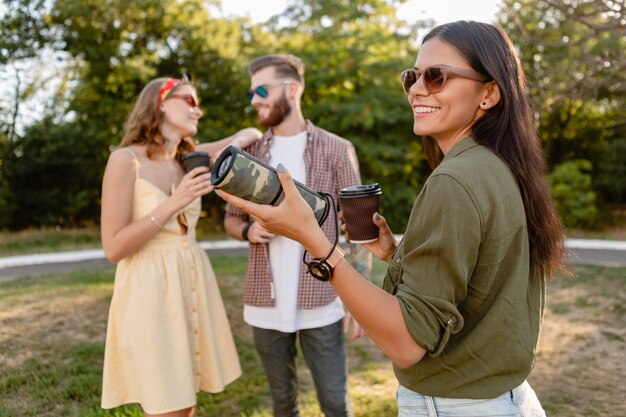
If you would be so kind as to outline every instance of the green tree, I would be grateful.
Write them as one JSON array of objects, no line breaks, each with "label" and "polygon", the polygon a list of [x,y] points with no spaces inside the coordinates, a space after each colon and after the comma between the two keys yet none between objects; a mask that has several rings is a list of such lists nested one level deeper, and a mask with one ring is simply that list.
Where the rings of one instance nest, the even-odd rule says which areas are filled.
[{"label": "green tree", "polygon": [[600,168],[597,182],[603,191],[607,194],[606,199],[612,201],[623,204],[626,203],[626,139],[618,139],[611,142],[604,151],[604,159]]},{"label": "green tree", "polygon": [[26,227],[52,225],[74,227],[84,225],[86,220],[96,220],[100,211],[98,206],[100,181],[99,175],[100,167],[94,164],[88,147],[78,142],[83,139],[74,134],[74,127],[71,123],[57,124],[50,117],[43,120],[29,127],[24,135],[11,144],[11,150],[4,161],[11,180],[9,185],[14,205],[12,212],[11,227],[19,229]]},{"label": "green tree", "polygon": [[6,228],[10,225],[13,211],[11,207],[11,199],[12,195],[10,191],[8,179],[8,171],[6,165],[6,159],[5,155],[7,155],[8,142],[4,134],[0,132],[0,229]]},{"label": "green tree", "polygon": [[[626,137],[626,59],[626,9],[623,1],[607,0],[504,0],[500,20],[517,46],[531,86],[531,97],[539,116],[541,135],[552,166],[572,159],[589,159],[592,163],[591,174],[595,181],[598,172],[605,171],[606,152],[610,152],[612,142]],[[607,182],[594,182],[593,187],[604,195],[607,200],[616,202],[615,195],[607,191],[612,185]]]},{"label": "green tree", "polygon": [[[364,182],[379,182],[385,191],[381,210],[389,219],[394,230],[402,231],[414,200],[430,170],[426,167],[420,141],[411,131],[411,114],[399,82],[399,72],[415,62],[417,30],[426,22],[411,26],[396,17],[395,8],[404,0],[290,0],[288,9],[265,24],[254,24],[247,19],[219,19],[211,16],[204,0],[186,0],[172,3],[161,0],[4,0],[8,10],[0,19],[0,67],[18,70],[0,72],[1,82],[9,81],[12,91],[0,98],[0,227],[28,224],[30,217],[34,224],[97,222],[99,183],[110,149],[121,139],[125,118],[141,88],[156,76],[179,76],[185,70],[193,75],[205,113],[197,137],[202,141],[218,139],[256,121],[255,113],[244,97],[249,85],[246,67],[252,57],[271,52],[286,52],[301,56],[307,67],[304,112],[314,122],[353,141],[358,152]],[[619,141],[626,137],[625,101],[626,37],[623,2],[611,0],[505,0],[500,18],[520,52],[530,83],[541,134],[552,166],[575,159],[591,160],[592,191],[609,203],[624,202],[616,172],[621,172]],[[26,198],[18,198],[16,184],[48,193],[39,205],[49,205],[50,216]],[[37,103],[38,120],[18,123],[24,108],[42,90],[51,91],[50,97]],[[222,204],[212,197],[204,201],[214,224],[221,224]],[[54,84],[45,70],[32,74],[24,69],[35,63],[63,68],[54,74]],[[59,180],[68,174],[76,177],[66,189]],[[42,175],[46,176],[45,189],[36,187]],[[69,194],[66,200],[57,197],[61,191]],[[18,75],[7,81],[9,73]],[[54,205],[62,200],[64,208]],[[85,169],[86,175],[75,175]]]},{"label": "green tree", "polygon": [[[256,29],[244,19],[211,19],[204,1],[194,0],[172,3],[160,0],[138,1],[57,0],[37,3],[37,13],[25,13],[31,9],[25,6],[23,14],[3,16],[5,27],[17,27],[10,33],[17,33],[25,27],[45,27],[44,34],[52,34],[48,47],[64,56],[66,69],[62,76],[61,88],[53,93],[57,100],[41,111],[46,120],[36,124],[10,148],[20,149],[15,157],[23,162],[31,162],[38,159],[33,147],[24,145],[36,143],[42,146],[53,137],[43,138],[41,129],[59,127],[65,136],[55,138],[76,148],[75,153],[98,169],[82,179],[85,193],[71,193],[73,201],[66,201],[68,207],[75,207],[73,213],[81,212],[85,220],[96,220],[99,209],[99,182],[111,147],[119,142],[126,116],[142,87],[151,79],[158,76],[180,76],[183,71],[189,71],[196,80],[205,116],[199,135],[200,140],[212,140],[233,132],[249,122],[251,115],[243,112],[245,92],[242,52],[245,43],[243,39]],[[64,147],[54,145],[47,148],[46,161],[47,176],[60,179],[62,173],[55,170],[72,163]],[[79,221],[73,214],[50,208],[51,216],[38,215],[33,224]],[[32,40],[27,40],[21,45],[15,45],[11,56],[42,56],[42,49]],[[34,184],[33,172],[14,172],[16,183]],[[22,213],[28,218],[26,199],[19,199]],[[58,184],[46,184],[60,192],[65,189]],[[74,171],[79,172],[82,162],[74,161]],[[14,227],[27,226],[20,220],[15,218]],[[56,164],[51,162],[56,159],[64,161]],[[28,210],[35,208],[28,203]],[[20,162],[11,165],[18,168]],[[218,216],[220,211],[211,210]]]},{"label": "green tree", "polygon": [[596,194],[591,188],[591,163],[586,160],[575,160],[559,164],[549,176],[550,190],[554,201],[563,223],[567,227],[586,227],[593,226],[596,221],[597,210],[596,205]]},{"label": "green tree", "polygon": [[292,53],[302,58],[306,65],[306,88],[303,100],[303,110],[306,116],[322,127],[347,138],[354,143],[359,159],[364,183],[378,182],[382,188],[381,211],[388,219],[394,231],[403,231],[414,201],[428,173],[424,160],[420,139],[413,134],[411,113],[400,84],[399,73],[414,64],[417,49],[414,43],[419,25],[409,25],[396,17],[396,7],[401,1],[365,0],[353,1],[339,0],[305,1],[291,1],[285,13],[273,19],[273,29],[280,40],[273,51]]}]

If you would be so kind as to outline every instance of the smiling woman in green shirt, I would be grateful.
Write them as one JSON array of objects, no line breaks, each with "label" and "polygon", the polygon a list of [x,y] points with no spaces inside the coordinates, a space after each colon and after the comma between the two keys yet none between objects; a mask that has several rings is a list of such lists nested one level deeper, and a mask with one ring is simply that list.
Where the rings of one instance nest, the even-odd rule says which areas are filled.
[{"label": "smiling woman in green shirt", "polygon": [[332,284],[350,312],[393,363],[400,384],[397,395],[399,416],[546,416],[527,379],[534,362],[544,303],[546,279],[563,267],[564,237],[544,179],[545,163],[532,117],[523,72],[508,36],[500,28],[484,23],[460,21],[438,26],[425,36],[413,67],[402,72],[402,82],[414,118],[413,132],[424,137],[427,156],[434,169],[416,200],[403,240],[397,244],[382,215],[373,216],[380,232],[378,241],[364,244],[376,257],[390,262],[382,290],[358,275],[323,234],[310,210],[297,191],[288,172],[279,165],[279,175],[287,196],[278,207],[256,205],[222,192],[223,199],[255,216],[266,230],[297,240],[330,271]]}]

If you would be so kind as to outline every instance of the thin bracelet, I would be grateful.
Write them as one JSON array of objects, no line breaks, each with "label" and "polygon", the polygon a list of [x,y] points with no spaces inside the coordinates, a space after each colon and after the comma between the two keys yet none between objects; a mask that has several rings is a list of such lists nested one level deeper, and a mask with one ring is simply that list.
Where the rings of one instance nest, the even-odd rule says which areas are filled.
[{"label": "thin bracelet", "polygon": [[162,229],[164,226],[159,223],[153,215],[154,214],[150,213],[148,215],[150,220],[160,229]]}]

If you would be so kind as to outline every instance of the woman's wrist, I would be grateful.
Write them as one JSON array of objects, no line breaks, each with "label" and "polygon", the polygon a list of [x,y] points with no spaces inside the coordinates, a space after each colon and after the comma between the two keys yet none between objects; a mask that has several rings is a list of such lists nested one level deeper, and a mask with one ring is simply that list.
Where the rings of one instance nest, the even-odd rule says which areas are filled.
[{"label": "woman's wrist", "polygon": [[153,212],[148,213],[148,217],[152,223],[158,227],[158,229],[161,229],[165,226],[159,222],[153,214]]},{"label": "woman's wrist", "polygon": [[329,241],[327,237],[324,233],[320,227],[315,234],[312,234],[311,243],[303,244],[312,257],[317,258],[323,258],[328,255],[334,245]]},{"label": "woman's wrist", "polygon": [[164,224],[168,222],[168,221],[179,211],[175,209],[174,204],[171,200],[173,196],[171,196],[153,210],[152,210],[151,214],[160,222],[158,223]]}]

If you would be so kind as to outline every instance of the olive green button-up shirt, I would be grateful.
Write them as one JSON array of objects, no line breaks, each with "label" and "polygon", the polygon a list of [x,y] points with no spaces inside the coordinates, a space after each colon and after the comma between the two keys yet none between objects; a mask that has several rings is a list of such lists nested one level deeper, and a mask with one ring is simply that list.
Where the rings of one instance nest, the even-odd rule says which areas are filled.
[{"label": "olive green button-up shirt", "polygon": [[402,386],[424,395],[454,398],[493,398],[521,384],[528,376],[533,364],[543,310],[545,286],[542,278],[531,272],[525,213],[519,188],[513,174],[499,157],[470,138],[465,138],[454,146],[427,180],[414,205],[404,237],[390,263],[384,284],[384,289],[398,298],[407,328],[417,343],[429,351],[419,363],[404,369],[394,367],[395,374]]}]

